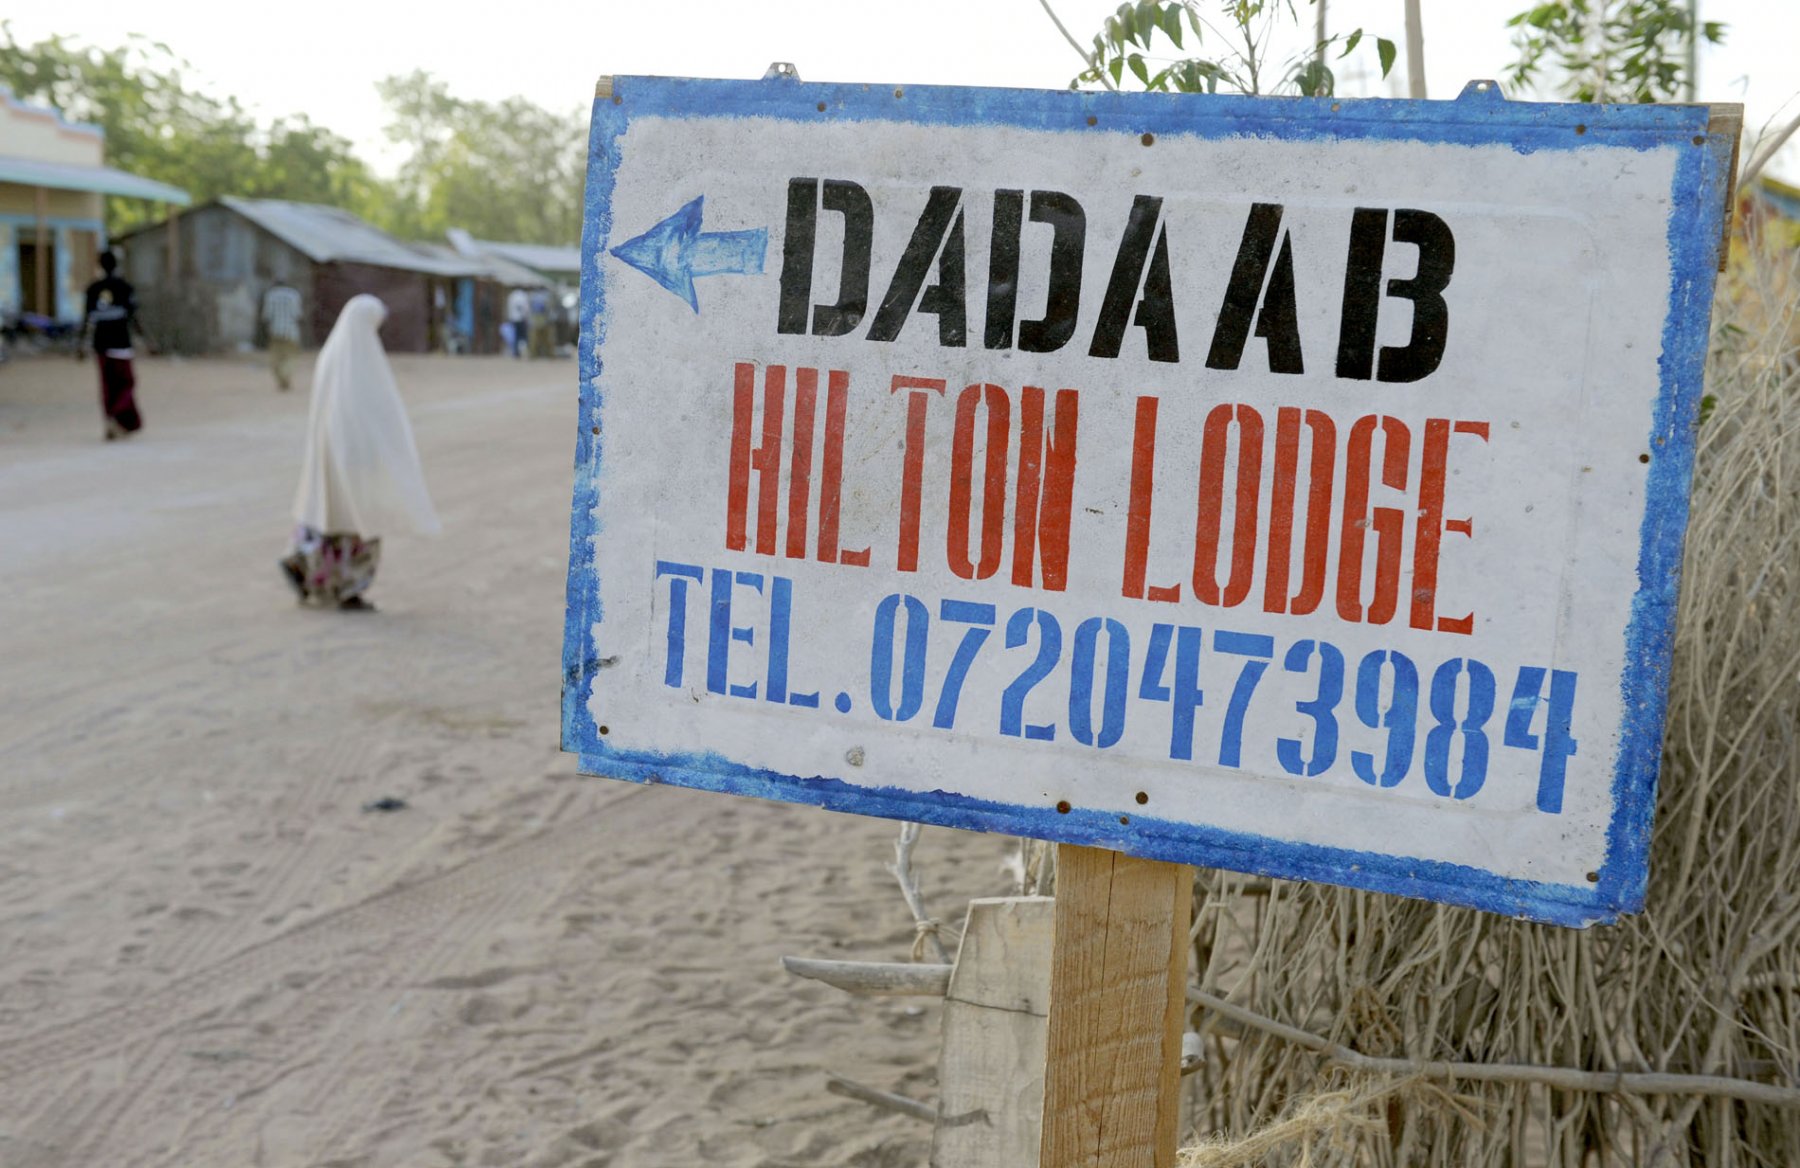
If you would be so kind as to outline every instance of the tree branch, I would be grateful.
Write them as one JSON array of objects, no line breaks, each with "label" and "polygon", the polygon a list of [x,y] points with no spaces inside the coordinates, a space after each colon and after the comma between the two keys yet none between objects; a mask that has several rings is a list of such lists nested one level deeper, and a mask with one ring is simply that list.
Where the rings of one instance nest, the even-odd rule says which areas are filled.
[{"label": "tree branch", "polygon": [[921,960],[923,944],[928,940],[940,964],[950,965],[951,958],[940,937],[940,923],[926,912],[912,869],[911,854],[921,829],[919,823],[902,823],[899,837],[895,844],[895,862],[887,866],[889,871],[896,879],[915,921],[914,961]]},{"label": "tree branch", "polygon": [[1754,182],[1761,172],[1786,143],[1800,128],[1800,116],[1798,116],[1770,138],[1758,142],[1755,154],[1751,161],[1747,163],[1739,180],[1740,191]]},{"label": "tree branch", "polygon": [[1104,71],[1098,67],[1092,55],[1083,49],[1072,36],[1051,7],[1048,0],[1039,0],[1040,5],[1070,46],[1080,55],[1089,68],[1095,71],[1104,86],[1109,90],[1116,91],[1116,87]]},{"label": "tree branch", "polygon": [[1315,1034],[1288,1025],[1191,987],[1187,992],[1188,1000],[1234,1021],[1312,1050],[1331,1062],[1356,1070],[1395,1075],[1416,1075],[1427,1079],[1542,1084],[1562,1089],[1611,1094],[1719,1096],[1789,1108],[1800,1108],[1800,1090],[1723,1076],[1644,1072],[1597,1071],[1529,1064],[1490,1064],[1373,1057],[1352,1051]]}]

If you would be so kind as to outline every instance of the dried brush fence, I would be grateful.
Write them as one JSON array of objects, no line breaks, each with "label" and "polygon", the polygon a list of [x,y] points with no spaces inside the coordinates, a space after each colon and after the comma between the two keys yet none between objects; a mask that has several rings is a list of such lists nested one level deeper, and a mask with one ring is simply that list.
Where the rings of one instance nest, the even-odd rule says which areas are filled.
[{"label": "dried brush fence", "polygon": [[1204,871],[1196,889],[1191,1026],[1203,1037],[1204,1059],[1190,1079],[1193,1130],[1217,1134],[1183,1153],[1183,1164],[1381,1168],[1793,1167],[1800,1164],[1800,319],[1800,252],[1751,244],[1719,285],[1706,411],[1700,431],[1647,910],[1609,927],[1570,931],[1393,897]]}]

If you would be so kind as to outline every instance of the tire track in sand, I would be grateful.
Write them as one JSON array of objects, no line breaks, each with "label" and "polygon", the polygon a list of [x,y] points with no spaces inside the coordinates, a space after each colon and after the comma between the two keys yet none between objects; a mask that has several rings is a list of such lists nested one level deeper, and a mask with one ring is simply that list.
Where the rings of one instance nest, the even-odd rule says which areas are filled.
[{"label": "tire track in sand", "polygon": [[[27,1104],[14,1118],[13,1147],[40,1149],[43,1165],[97,1163],[92,1159],[64,1159],[100,1150],[128,1116],[160,1103],[178,1106],[185,1097],[183,1065],[173,1074],[158,1073],[194,1043],[190,1025],[261,993],[288,991],[293,1001],[247,1043],[234,1038],[246,1058],[288,1065],[306,1061],[328,1045],[347,1019],[345,1006],[366,999],[372,990],[415,982],[420,967],[439,968],[526,895],[544,895],[580,872],[603,826],[617,827],[616,812],[643,789],[632,787],[611,795],[567,821],[496,847],[435,876],[389,889],[279,933],[125,1004],[26,1036],[0,1051],[0,1097]],[[322,976],[282,986],[283,975],[324,969]],[[115,1077],[93,1064],[123,1056],[123,1073]],[[545,880],[546,874],[561,871],[562,880]],[[67,1134],[74,1134],[78,1145],[66,1147]],[[33,1076],[39,1091],[20,1081]]]}]

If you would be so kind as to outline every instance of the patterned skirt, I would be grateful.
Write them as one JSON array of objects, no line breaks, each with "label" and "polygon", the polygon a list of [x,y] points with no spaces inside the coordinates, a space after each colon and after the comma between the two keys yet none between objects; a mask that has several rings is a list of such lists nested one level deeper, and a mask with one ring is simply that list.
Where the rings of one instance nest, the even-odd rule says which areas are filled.
[{"label": "patterned skirt", "polygon": [[280,566],[302,603],[324,606],[359,606],[362,595],[372,584],[379,561],[380,538],[365,539],[353,533],[325,534],[304,526],[296,528],[290,553],[280,561]]}]

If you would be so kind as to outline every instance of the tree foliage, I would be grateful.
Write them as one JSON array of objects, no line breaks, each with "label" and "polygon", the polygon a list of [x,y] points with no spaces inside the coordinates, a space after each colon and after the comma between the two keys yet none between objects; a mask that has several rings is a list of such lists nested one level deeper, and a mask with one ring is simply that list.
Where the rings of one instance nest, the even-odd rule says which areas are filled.
[{"label": "tree foliage", "polygon": [[353,143],[301,115],[278,119],[259,137],[259,163],[251,186],[244,193],[252,197],[278,198],[338,206],[366,216],[376,214],[386,198],[384,185],[353,153]]},{"label": "tree foliage", "polygon": [[[217,98],[192,86],[184,75],[189,67],[168,46],[135,35],[111,50],[88,46],[55,35],[28,45],[18,41],[8,23],[0,21],[0,79],[19,99],[54,107],[69,119],[96,124],[105,132],[107,164],[185,189],[198,201],[226,194],[319,201],[364,211],[375,201],[378,185],[347,140],[299,115],[261,128],[234,98]],[[107,220],[113,233],[136,227],[158,213],[158,207],[144,200],[108,199]]]},{"label": "tree foliage", "polygon": [[1550,0],[1508,20],[1520,56],[1508,75],[1515,88],[1533,85],[1551,65],[1559,75],[1556,91],[1573,100],[1587,102],[1647,102],[1680,100],[1689,81],[1685,54],[1695,37],[1714,44],[1722,42],[1726,26],[1719,22],[1694,23],[1684,0]]},{"label": "tree foliage", "polygon": [[446,83],[423,71],[383,79],[376,87],[390,111],[388,137],[409,151],[394,187],[386,225],[400,235],[435,238],[451,227],[460,227],[480,238],[535,243],[564,244],[579,238],[583,214],[586,126],[581,113],[556,114],[516,96],[497,103],[456,97]]},{"label": "tree foliage", "polygon": [[[0,82],[22,100],[50,106],[72,120],[94,123],[105,132],[107,164],[182,188],[199,203],[224,194],[319,203],[346,209],[404,238],[440,238],[448,227],[462,227],[479,238],[564,245],[580,238],[586,126],[579,113],[555,114],[516,96],[497,103],[456,97],[444,82],[422,72],[388,78],[377,86],[390,111],[389,137],[408,151],[395,179],[382,179],[357,156],[350,141],[300,114],[260,124],[233,98],[212,96],[189,80],[190,67],[165,44],[134,36],[115,48],[97,48],[54,35],[30,44],[19,42],[8,23],[0,20]],[[114,235],[135,228],[161,213],[157,205],[143,200],[108,199],[107,221]]]},{"label": "tree foliage", "polygon": [[[1335,77],[1327,58],[1341,59],[1358,48],[1364,37],[1362,29],[1326,38],[1307,52],[1275,64],[1268,59],[1273,32],[1284,18],[1298,23],[1299,12],[1292,0],[1217,0],[1217,21],[1208,16],[1200,0],[1128,0],[1106,19],[1094,39],[1088,67],[1071,82],[1072,89],[1085,84],[1124,84],[1127,71],[1148,91],[1198,93],[1235,92],[1247,94],[1289,93],[1329,97],[1335,90]],[[1397,51],[1393,41],[1374,37],[1383,78],[1391,70]],[[1178,53],[1186,53],[1189,38],[1196,49],[1204,45],[1217,50],[1204,56],[1155,55],[1163,40]]]}]

